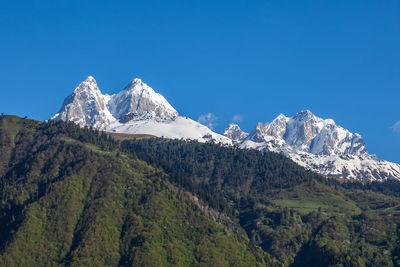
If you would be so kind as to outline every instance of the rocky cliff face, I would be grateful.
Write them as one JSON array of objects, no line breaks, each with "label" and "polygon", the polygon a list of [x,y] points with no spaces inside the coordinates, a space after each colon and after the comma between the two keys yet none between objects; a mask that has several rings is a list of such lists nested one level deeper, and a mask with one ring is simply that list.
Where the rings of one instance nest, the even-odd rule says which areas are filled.
[{"label": "rocky cliff face", "polygon": [[108,109],[107,104],[110,98],[108,95],[103,95],[100,90],[95,79],[90,75],[86,80],[79,84],[72,94],[66,98],[60,110],[52,119],[56,120],[61,119],[67,121],[72,121],[82,126],[89,126],[100,129],[105,129],[107,125],[108,125],[115,120]]}]

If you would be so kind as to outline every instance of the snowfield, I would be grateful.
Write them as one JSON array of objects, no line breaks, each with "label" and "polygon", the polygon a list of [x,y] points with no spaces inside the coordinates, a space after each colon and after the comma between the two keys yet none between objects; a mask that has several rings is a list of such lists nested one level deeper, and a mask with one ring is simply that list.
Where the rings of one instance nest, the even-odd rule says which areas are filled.
[{"label": "snowfield", "polygon": [[178,116],[178,117],[165,121],[158,121],[153,119],[145,120],[130,121],[126,123],[122,123],[116,122],[111,124],[107,127],[107,131],[120,133],[139,134],[149,134],[154,136],[174,139],[197,140],[201,142],[213,141],[227,145],[232,145],[232,141],[228,138],[212,131],[207,127],[186,117]]}]

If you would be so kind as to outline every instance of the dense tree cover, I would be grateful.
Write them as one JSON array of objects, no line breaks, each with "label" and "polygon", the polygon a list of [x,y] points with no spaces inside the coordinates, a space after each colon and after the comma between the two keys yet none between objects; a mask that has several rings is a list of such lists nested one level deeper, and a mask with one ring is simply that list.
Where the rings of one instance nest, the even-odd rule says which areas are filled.
[{"label": "dense tree cover", "polygon": [[[157,164],[173,176],[182,172],[203,189],[212,188],[224,195],[229,206],[221,209],[238,220],[238,224],[246,231],[250,239],[284,265],[303,266],[328,266],[333,265],[356,266],[398,265],[398,229],[400,225],[400,202],[399,195],[400,182],[394,181],[365,183],[355,182],[345,182],[335,179],[328,179],[304,169],[285,157],[274,153],[263,153],[253,150],[243,150],[223,147],[218,145],[174,140],[148,139],[133,141],[124,141],[121,146],[130,151],[135,151],[136,155],[151,164]],[[214,200],[210,197],[205,199],[212,205]],[[383,242],[376,242],[377,238]]]},{"label": "dense tree cover", "polygon": [[116,141],[107,134],[66,122],[42,123],[10,116],[0,116],[0,265],[133,266],[379,266],[400,266],[400,183],[396,181],[377,183],[345,182],[326,178],[304,169],[282,155],[251,150],[241,150],[208,143],[204,144],[179,140],[151,139]]},{"label": "dense tree cover", "polygon": [[[153,165],[159,166],[168,172],[179,184],[192,183],[199,185],[197,190],[204,194],[208,202],[214,207],[229,211],[231,207],[223,207],[226,202],[218,198],[218,193],[223,192],[238,205],[243,198],[259,198],[272,189],[287,189],[299,184],[315,181],[323,181],[324,178],[299,166],[289,159],[279,154],[273,153],[265,153],[255,150],[245,150],[208,143],[204,144],[193,141],[167,140],[153,138],[131,141],[124,141],[121,146],[124,151],[134,153],[141,159]],[[188,189],[192,190],[196,186],[191,184]],[[205,193],[199,191],[203,188],[207,189]],[[210,192],[209,197],[206,193]]]},{"label": "dense tree cover", "polygon": [[[116,144],[105,135],[66,123],[33,124],[30,128],[25,121],[12,117],[0,117],[1,138],[7,140],[1,148],[1,155],[6,155],[7,163],[4,167],[0,185],[0,266],[185,266],[262,266],[271,261],[266,253],[252,245],[246,236],[232,233],[209,217],[203,211],[190,201],[187,192],[169,183],[164,172],[128,155],[112,151]],[[10,123],[15,123],[15,131],[8,131]],[[10,153],[2,154],[10,149]]]}]

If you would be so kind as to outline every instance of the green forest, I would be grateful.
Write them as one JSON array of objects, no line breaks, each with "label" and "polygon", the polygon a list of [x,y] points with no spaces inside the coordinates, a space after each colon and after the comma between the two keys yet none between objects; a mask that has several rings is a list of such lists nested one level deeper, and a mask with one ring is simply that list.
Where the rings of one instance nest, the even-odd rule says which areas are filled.
[{"label": "green forest", "polygon": [[43,122],[1,115],[0,123],[0,266],[400,266],[400,183],[396,181],[376,182],[361,182],[330,179],[307,170],[280,154],[238,149],[211,143],[153,138],[118,140],[106,133],[80,127],[71,122],[55,121]]}]

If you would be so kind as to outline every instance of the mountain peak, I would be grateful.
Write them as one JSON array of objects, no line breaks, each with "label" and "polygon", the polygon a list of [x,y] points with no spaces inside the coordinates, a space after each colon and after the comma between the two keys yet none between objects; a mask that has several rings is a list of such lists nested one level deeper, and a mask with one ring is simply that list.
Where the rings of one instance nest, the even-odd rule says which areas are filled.
[{"label": "mountain peak", "polygon": [[310,110],[303,110],[295,114],[292,118],[293,120],[300,121],[305,121],[313,118],[317,118],[316,117]]},{"label": "mountain peak", "polygon": [[233,131],[231,130],[238,131],[236,130],[242,131],[240,127],[238,127],[240,126],[234,123],[230,123],[226,128],[224,131],[224,132],[229,131]]},{"label": "mountain peak", "polygon": [[301,115],[299,114],[310,115],[314,115],[310,110],[306,109],[304,110],[303,110],[297,113],[297,114]]},{"label": "mountain peak", "polygon": [[378,160],[373,155],[369,155],[362,138],[359,134],[353,133],[339,126],[331,119],[323,119],[316,116],[309,110],[304,110],[297,113],[291,117],[287,117],[281,114],[271,122],[263,124],[259,123],[248,137],[239,142],[234,142],[234,144],[241,148],[253,148],[265,151],[272,151],[284,154],[301,165],[325,175],[344,178],[349,178],[379,180],[390,178],[400,179],[400,168],[392,163]]},{"label": "mountain peak", "polygon": [[131,90],[133,88],[140,88],[145,86],[151,88],[146,84],[139,78],[135,78],[129,82],[129,84],[123,89],[126,90]]},{"label": "mountain peak", "polygon": [[96,83],[97,85],[97,83],[93,76],[88,76],[85,81],[85,82],[92,83]]},{"label": "mountain peak", "polygon": [[239,143],[245,139],[249,134],[241,130],[239,126],[236,124],[232,123],[231,122],[225,130],[224,129],[223,135],[229,138],[235,143]]},{"label": "mountain peak", "polygon": [[132,83],[139,84],[143,83],[141,79],[139,78],[135,78],[130,82]]},{"label": "mountain peak", "polygon": [[360,135],[351,133],[351,132],[339,126],[331,119],[322,119],[315,116],[310,110],[304,110],[297,113],[292,117],[287,117],[281,114],[271,122],[263,124],[259,123],[251,133],[248,139],[256,143],[269,142],[277,139],[279,144],[284,144],[292,149],[317,155],[363,155],[367,153],[364,143]]},{"label": "mountain peak", "polygon": [[83,93],[85,96],[82,97],[90,97],[88,96],[92,94],[95,95],[101,95],[101,93],[96,81],[93,77],[94,76],[89,76],[77,86],[74,91],[75,96],[76,96]]},{"label": "mountain peak", "polygon": [[124,90],[117,94],[112,96],[109,106],[112,113],[116,118],[121,119],[125,122],[134,118],[148,117],[152,117],[161,119],[165,119],[177,117],[178,113],[161,94],[157,93],[149,86],[143,82],[138,78],[134,78],[124,89]]},{"label": "mountain peak", "polygon": [[241,128],[236,124],[234,123],[230,123],[227,127],[226,129],[237,128]]},{"label": "mountain peak", "polygon": [[95,128],[102,129],[114,120],[109,112],[107,108],[107,97],[102,94],[98,86],[96,81],[92,76],[88,76],[85,81],[81,82],[75,89],[73,93],[65,99],[60,111],[51,119],[58,120],[60,119],[68,121],[72,121],[82,126],[90,126]]},{"label": "mountain peak", "polygon": [[50,119],[57,120],[73,121],[81,126],[87,126],[102,130],[120,133],[139,134],[147,134],[154,135],[159,137],[192,139],[202,142],[216,142],[227,145],[232,145],[232,141],[228,138],[214,132],[205,126],[186,117],[179,116],[178,112],[174,109],[162,95],[156,92],[139,78],[133,79],[123,90],[116,94],[112,95],[103,95],[98,87],[96,80],[92,76],[88,76],[85,81],[81,82],[71,95],[66,98],[59,112]]},{"label": "mountain peak", "polygon": [[283,114],[282,113],[278,115],[275,119],[275,120],[279,119],[277,120],[282,119],[287,119],[287,117]]}]

